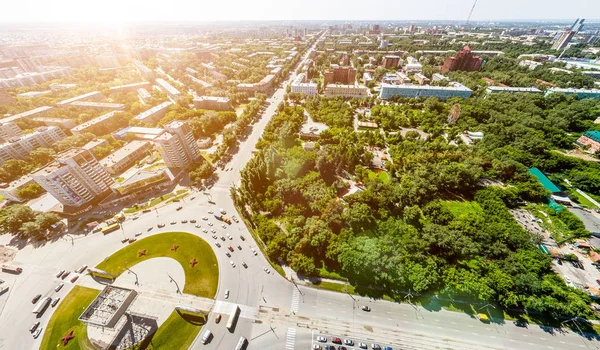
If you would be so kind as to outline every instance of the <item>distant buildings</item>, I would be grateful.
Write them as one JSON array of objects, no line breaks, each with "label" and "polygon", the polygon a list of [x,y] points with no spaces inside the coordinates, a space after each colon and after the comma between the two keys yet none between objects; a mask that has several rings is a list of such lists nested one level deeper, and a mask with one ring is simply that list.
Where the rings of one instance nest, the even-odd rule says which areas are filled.
[{"label": "distant buildings", "polygon": [[104,98],[103,94],[99,91],[93,91],[88,93],[73,97],[66,100],[61,101],[56,104],[59,107],[68,107],[71,103],[80,101],[95,100],[101,99]]},{"label": "distant buildings", "polygon": [[109,174],[114,175],[119,175],[132,166],[138,161],[145,157],[152,147],[151,143],[147,141],[134,140],[99,161]]},{"label": "distant buildings", "polygon": [[542,91],[534,87],[507,87],[493,86],[489,86],[486,90],[486,94],[503,93],[537,93],[541,95]]},{"label": "distant buildings", "polygon": [[0,123],[14,122],[19,120],[23,118],[30,118],[43,115],[49,111],[52,110],[52,107],[46,106],[42,106],[28,111],[17,114],[1,119],[0,118]]},{"label": "distant buildings", "polygon": [[123,85],[116,86],[109,88],[109,90],[112,94],[112,92],[123,91],[127,92],[128,91],[135,91],[140,88],[145,88],[150,87],[150,83],[148,82],[138,82],[140,83],[135,83]]},{"label": "distant buildings", "polygon": [[407,57],[407,62],[403,67],[404,72],[408,74],[421,73],[422,71],[422,65],[418,60],[413,57],[408,56],[410,57]]},{"label": "distant buildings", "polygon": [[149,67],[145,66],[142,62],[138,60],[134,60],[133,63],[135,67],[142,76],[146,79],[150,81],[153,81],[155,77],[154,76],[154,72]]},{"label": "distant buildings", "polygon": [[194,108],[198,109],[202,109],[222,111],[229,111],[233,109],[231,103],[230,99],[228,97],[210,96],[201,96],[193,100]]},{"label": "distant buildings", "polygon": [[442,73],[446,73],[452,71],[478,71],[482,67],[483,59],[478,56],[474,56],[471,50],[470,46],[466,45],[455,57],[447,57],[442,67]]},{"label": "distant buildings", "polygon": [[557,50],[561,50],[567,47],[574,36],[579,31],[583,28],[584,23],[585,19],[580,19],[578,18],[573,24],[570,28],[558,34],[558,36],[552,46],[551,49]]},{"label": "distant buildings", "polygon": [[313,96],[318,93],[317,84],[315,83],[306,82],[306,73],[300,73],[297,77],[291,84],[291,93],[301,93],[309,96]]},{"label": "distant buildings", "polygon": [[5,77],[10,74],[2,74],[4,78],[0,74],[0,88],[12,88],[28,86],[39,84],[49,80],[61,78],[72,74],[70,67],[44,67],[48,69],[40,72],[22,72],[10,77]]},{"label": "distant buildings", "polygon": [[81,148],[74,148],[58,155],[56,160],[30,174],[31,178],[67,208],[77,208],[94,201],[98,201],[106,197],[112,192],[110,187],[114,182],[108,173],[104,168],[89,151]]},{"label": "distant buildings", "polygon": [[47,126],[58,126],[64,129],[70,129],[76,126],[77,125],[74,120],[71,119],[61,118],[39,117],[33,117],[32,120],[43,123]]},{"label": "distant buildings", "polygon": [[3,122],[5,123],[0,123],[0,142],[5,142],[12,138],[19,137],[23,135],[23,131],[15,124],[12,122]]},{"label": "distant buildings", "polygon": [[173,104],[172,102],[168,101],[155,106],[150,109],[145,111],[134,117],[134,121],[135,120],[148,124],[152,124],[157,122],[163,117],[164,117],[168,110],[169,106]]},{"label": "distant buildings", "polygon": [[369,95],[367,86],[353,85],[334,84],[330,84],[325,87],[324,94],[326,96],[340,96],[348,98],[361,98],[366,97]]},{"label": "distant buildings", "polygon": [[382,62],[382,66],[385,68],[395,68],[399,66],[400,64],[400,57],[395,55],[387,55],[383,57]]},{"label": "distant buildings", "polygon": [[433,73],[432,75],[432,79],[433,81],[437,81],[450,80],[447,77],[439,73]]},{"label": "distant buildings", "polygon": [[125,105],[124,104],[112,103],[94,102],[90,101],[77,101],[70,103],[69,106],[75,107],[92,109],[101,110],[105,109],[114,110],[118,110],[120,111],[125,109]]},{"label": "distant buildings", "polygon": [[420,85],[425,85],[429,83],[430,81],[431,80],[424,75],[420,73],[416,73],[415,75],[414,73],[414,78],[418,81]]},{"label": "distant buildings", "polygon": [[110,125],[113,118],[117,116],[119,112],[118,111],[115,111],[105,114],[78,125],[71,129],[71,132],[75,135],[82,134],[87,132],[91,132],[93,133],[98,132],[94,129],[105,127]]},{"label": "distant buildings", "polygon": [[382,83],[396,85],[408,83],[412,82],[411,81],[411,80],[405,73],[401,72],[397,72],[392,74],[389,73],[384,75],[382,79]]},{"label": "distant buildings", "polygon": [[169,168],[184,168],[200,159],[201,155],[191,129],[186,121],[174,121],[164,126],[165,132],[153,139],[154,143],[156,144],[163,159]]},{"label": "distant buildings", "polygon": [[49,147],[56,142],[66,137],[65,133],[59,127],[55,126],[45,127],[46,126],[37,128],[34,132],[23,135],[19,137],[14,137],[9,139],[0,145],[0,164],[2,164],[6,161],[12,159],[25,159],[31,151],[40,147]]},{"label": "distant buildings", "polygon": [[324,71],[324,86],[331,84],[335,84],[352,85],[355,83],[357,70],[352,67],[348,66],[344,66],[332,65],[331,69]]},{"label": "distant buildings", "polygon": [[408,98],[415,98],[424,97],[422,98],[435,97],[442,100],[454,97],[469,98],[472,92],[473,91],[461,84],[454,82],[450,82],[448,87],[432,86],[427,85],[423,86],[408,84],[397,85],[383,84],[381,85],[380,98],[385,100],[397,96]]},{"label": "distant buildings", "polygon": [[588,152],[593,153],[600,151],[600,131],[591,130],[593,131],[587,131],[576,141],[581,146],[586,147]]},{"label": "distant buildings", "polygon": [[553,93],[562,93],[566,95],[576,95],[578,99],[591,98],[596,98],[596,99],[600,98],[600,89],[585,89],[563,88],[550,88],[545,91],[545,96],[548,96]]},{"label": "distant buildings", "polygon": [[276,76],[272,74],[267,74],[261,81],[257,83],[241,83],[236,86],[237,91],[242,92],[265,92],[269,90],[272,86],[273,81]]},{"label": "distant buildings", "polygon": [[536,61],[525,59],[526,60],[522,60],[519,62],[519,66],[526,67],[528,67],[529,70],[534,70],[543,65],[544,64]]},{"label": "distant buildings", "polygon": [[163,91],[166,92],[169,97],[176,101],[180,100],[183,96],[181,92],[174,87],[163,79],[162,78],[158,78],[157,77],[156,82]]}]

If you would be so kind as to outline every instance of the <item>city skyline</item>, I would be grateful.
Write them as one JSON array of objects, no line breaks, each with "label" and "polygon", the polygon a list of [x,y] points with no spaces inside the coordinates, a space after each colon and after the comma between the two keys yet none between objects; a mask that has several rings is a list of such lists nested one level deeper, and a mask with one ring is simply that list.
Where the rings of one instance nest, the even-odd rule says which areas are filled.
[{"label": "city skyline", "polygon": [[[368,4],[369,11],[365,11],[365,4],[357,1],[345,1],[335,0],[324,3],[311,0],[303,2],[301,6],[282,5],[272,0],[259,0],[252,2],[234,0],[225,7],[219,3],[196,3],[185,0],[173,0],[167,8],[159,3],[149,3],[136,0],[124,3],[113,0],[106,0],[101,7],[90,8],[72,0],[64,0],[52,3],[35,0],[23,2],[12,2],[4,5],[4,10],[0,16],[0,22],[8,23],[41,22],[82,22],[103,23],[114,25],[119,23],[165,21],[176,21],[197,22],[254,20],[258,21],[273,20],[370,20],[382,21],[403,20],[439,20],[466,21],[473,4],[473,0],[457,0],[450,2],[438,0],[425,0],[414,6],[407,2],[394,2],[382,0],[376,0]],[[508,0],[501,2],[477,1],[470,21],[553,20],[564,20],[581,17],[585,14],[600,13],[600,2],[584,0],[574,0],[566,7],[556,0],[544,1],[539,0],[524,2],[516,0]],[[591,18],[589,22],[598,21]]]}]

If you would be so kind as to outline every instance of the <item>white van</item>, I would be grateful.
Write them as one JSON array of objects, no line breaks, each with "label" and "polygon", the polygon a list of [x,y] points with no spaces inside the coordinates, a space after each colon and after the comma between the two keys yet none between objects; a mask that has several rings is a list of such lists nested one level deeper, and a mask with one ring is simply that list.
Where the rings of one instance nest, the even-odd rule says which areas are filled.
[{"label": "white van", "polygon": [[203,344],[207,344],[210,340],[212,336],[212,334],[210,330],[206,330],[202,338],[202,342]]}]

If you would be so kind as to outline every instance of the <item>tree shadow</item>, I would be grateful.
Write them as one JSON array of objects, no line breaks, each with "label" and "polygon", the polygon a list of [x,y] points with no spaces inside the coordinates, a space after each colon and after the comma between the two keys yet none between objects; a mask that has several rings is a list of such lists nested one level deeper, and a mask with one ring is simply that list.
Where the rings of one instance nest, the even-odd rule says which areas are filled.
[{"label": "tree shadow", "polygon": [[205,324],[207,320],[206,316],[187,313],[181,312],[181,310],[176,310],[179,316],[181,317],[187,322],[193,325],[197,326],[201,326]]}]

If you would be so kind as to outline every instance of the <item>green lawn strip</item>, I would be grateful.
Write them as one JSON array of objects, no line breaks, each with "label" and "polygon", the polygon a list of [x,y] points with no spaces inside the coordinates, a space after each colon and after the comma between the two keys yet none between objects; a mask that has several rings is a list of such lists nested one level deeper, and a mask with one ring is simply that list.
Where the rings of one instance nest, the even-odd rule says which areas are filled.
[{"label": "green lawn strip", "polygon": [[[85,309],[100,292],[99,290],[92,289],[79,286],[75,286],[72,290],[58,305],[55,311],[47,324],[41,344],[39,349],[53,349],[59,347],[62,349],[94,349],[87,337],[87,329],[85,324],[77,319]],[[70,341],[66,347],[62,345],[62,337],[66,335],[71,329],[75,338]]]},{"label": "green lawn strip", "polygon": [[477,215],[483,212],[479,204],[473,201],[465,201],[445,200],[441,202],[455,217],[459,217],[464,216],[469,214],[473,214]]},{"label": "green lawn strip", "polygon": [[188,349],[196,337],[205,322],[204,318],[191,315],[186,313],[181,314],[177,311],[173,311],[166,321],[163,323],[152,337],[133,347],[132,349],[158,349],[162,350],[177,349]]},{"label": "green lawn strip", "polygon": [[[116,252],[99,264],[97,268],[118,276],[128,268],[145,260],[158,257],[169,257],[178,261],[184,269],[186,280],[183,292],[203,297],[214,298],[217,288],[219,271],[216,257],[208,243],[202,239],[189,233],[181,232],[167,232],[142,239]],[[193,267],[190,263],[195,257],[199,263]],[[139,251],[146,249],[146,255],[139,257]],[[171,250],[172,245],[180,246],[176,251]]]}]

